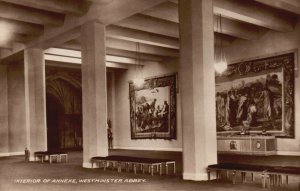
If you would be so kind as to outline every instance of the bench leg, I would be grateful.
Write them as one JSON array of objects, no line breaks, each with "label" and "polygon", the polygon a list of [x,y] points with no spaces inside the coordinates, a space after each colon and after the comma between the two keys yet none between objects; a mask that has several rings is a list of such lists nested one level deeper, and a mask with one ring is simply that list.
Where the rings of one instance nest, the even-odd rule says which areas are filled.
[{"label": "bench leg", "polygon": [[166,164],[166,175],[168,175],[168,164]]},{"label": "bench leg", "polygon": [[246,183],[246,172],[241,172],[242,179],[242,183]]},{"label": "bench leg", "polygon": [[121,170],[121,163],[118,163],[117,167],[118,165],[118,171],[120,174]]},{"label": "bench leg", "polygon": [[142,164],[142,172],[144,175],[145,171],[144,164]]},{"label": "bench leg", "polygon": [[152,177],[154,173],[153,172],[154,168],[152,164],[151,167],[151,175]]},{"label": "bench leg", "polygon": [[220,170],[216,170],[216,179],[221,179],[221,171]]},{"label": "bench leg", "polygon": [[208,179],[210,182],[210,169],[207,169]]},{"label": "bench leg", "polygon": [[135,173],[136,175],[136,164],[133,164],[134,175]]},{"label": "bench leg", "polygon": [[233,177],[232,182],[234,185],[236,182],[236,171],[233,171],[232,174]]},{"label": "bench leg", "polygon": [[104,167],[104,171],[106,171],[107,163],[107,161],[104,161],[103,164],[104,164],[103,169]]},{"label": "bench leg", "polygon": [[162,164],[159,165],[160,176],[162,176]]},{"label": "bench leg", "polygon": [[263,174],[261,174],[262,186],[262,188],[265,188],[266,186],[266,176],[263,172]]},{"label": "bench leg", "polygon": [[176,163],[174,163],[174,168],[173,171],[174,169],[174,174],[176,174]]}]

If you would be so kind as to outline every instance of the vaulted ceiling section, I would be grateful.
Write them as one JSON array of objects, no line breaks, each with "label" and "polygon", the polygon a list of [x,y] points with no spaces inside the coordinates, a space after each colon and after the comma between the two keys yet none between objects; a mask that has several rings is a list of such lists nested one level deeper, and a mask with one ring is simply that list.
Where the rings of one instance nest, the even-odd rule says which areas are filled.
[{"label": "vaulted ceiling section", "polygon": [[[116,63],[116,67],[122,64],[133,64],[136,57],[136,44],[140,42],[140,58],[144,60],[157,61],[161,61],[167,58],[179,57],[179,31],[178,0],[172,0],[65,0],[0,0],[0,51],[12,53],[27,47],[55,48],[45,52],[50,55],[64,49],[80,51],[80,26],[85,23],[96,20],[107,25],[106,43],[109,62]],[[300,1],[296,0],[214,0],[215,28],[215,37],[221,39],[225,45],[229,45],[237,39],[248,40],[255,40],[259,38],[270,30],[277,31],[282,33],[292,31],[300,15]],[[217,18],[218,14],[222,16],[222,30],[218,27]],[[112,57],[117,59],[111,60]]]}]

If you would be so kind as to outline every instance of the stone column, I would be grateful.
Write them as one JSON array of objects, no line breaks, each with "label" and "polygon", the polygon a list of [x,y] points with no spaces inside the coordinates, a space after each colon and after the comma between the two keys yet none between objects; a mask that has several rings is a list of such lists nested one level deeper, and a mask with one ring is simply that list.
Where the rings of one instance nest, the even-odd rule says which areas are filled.
[{"label": "stone column", "polygon": [[207,165],[212,164],[217,162],[216,130],[215,99],[215,76],[213,62],[214,64],[214,42],[213,19],[213,5],[212,0],[179,0],[180,29],[180,68],[179,76],[181,96],[182,116],[183,138],[183,178],[189,180],[207,180],[207,176],[206,169]]},{"label": "stone column", "polygon": [[26,136],[27,148],[30,150],[31,154],[30,160],[33,160],[33,153],[36,151],[40,151],[47,150],[47,138],[46,115],[46,99],[45,92],[46,88],[45,83],[45,67],[44,54],[42,49],[34,48],[24,49],[24,66],[25,88],[25,104],[26,126]]},{"label": "stone column", "polygon": [[108,156],[107,124],[107,106],[106,73],[105,57],[106,55],[105,46],[105,25],[95,22],[91,22],[82,26],[81,31],[82,62],[82,84],[83,130],[83,167],[90,168],[91,166],[90,159],[94,156]]},{"label": "stone column", "polygon": [[7,76],[7,66],[5,65],[0,65],[0,110],[0,137],[1,141],[0,146],[0,156],[3,155],[8,155],[9,151],[9,141],[8,122],[8,95]]}]

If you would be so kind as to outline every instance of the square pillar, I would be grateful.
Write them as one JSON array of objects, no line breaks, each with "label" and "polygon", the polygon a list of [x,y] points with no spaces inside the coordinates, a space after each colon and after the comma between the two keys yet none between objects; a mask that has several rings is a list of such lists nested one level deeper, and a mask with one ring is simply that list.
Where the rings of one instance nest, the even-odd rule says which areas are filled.
[{"label": "square pillar", "polygon": [[180,36],[180,65],[179,76],[181,96],[182,116],[183,138],[183,178],[189,180],[207,180],[206,166],[217,162],[216,116],[215,113],[215,85],[214,56],[214,42],[213,19],[213,4],[212,0],[179,0]]},{"label": "square pillar", "polygon": [[81,36],[82,58],[82,97],[83,119],[83,167],[87,168],[91,168],[90,158],[96,156],[108,156],[107,124],[107,102],[106,71],[105,58],[106,54],[105,47],[105,25],[95,22],[85,24],[81,28]]},{"label": "square pillar", "polygon": [[8,117],[8,93],[7,70],[7,66],[5,65],[0,65],[0,111],[0,140],[1,138],[0,147],[0,156],[3,155],[5,155],[9,153],[9,144]]},{"label": "square pillar", "polygon": [[42,151],[47,150],[47,135],[46,118],[46,114],[45,87],[45,67],[44,54],[42,49],[36,48],[30,48],[24,50],[24,66],[25,88],[25,105],[26,127],[26,137],[27,147],[31,153],[30,160],[33,160],[33,153],[37,151]]}]

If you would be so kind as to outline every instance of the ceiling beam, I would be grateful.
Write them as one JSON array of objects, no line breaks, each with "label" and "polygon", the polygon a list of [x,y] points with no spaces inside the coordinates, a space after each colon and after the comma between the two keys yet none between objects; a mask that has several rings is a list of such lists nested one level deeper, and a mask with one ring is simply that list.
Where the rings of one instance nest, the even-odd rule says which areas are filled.
[{"label": "ceiling beam", "polygon": [[[45,63],[46,67],[55,67],[66,68],[79,69],[80,71],[81,67],[81,64],[67,63],[51,61],[46,61]],[[122,64],[116,63],[106,62],[107,72],[110,72],[112,68],[113,69],[125,69],[125,70],[129,69],[129,66],[125,65],[126,64]],[[46,69],[47,71],[47,68]]]},{"label": "ceiling beam", "polygon": [[[45,60],[45,63],[46,67],[57,67],[66,68],[81,69],[81,64],[73,63],[60,62],[58,61]],[[46,69],[47,71],[47,68]]]},{"label": "ceiling beam", "polygon": [[123,27],[130,28],[137,30],[145,31],[147,32],[154,33],[175,38],[179,38],[179,33],[178,24],[160,19],[140,14],[139,14],[132,16],[121,21],[115,24],[115,25]]},{"label": "ceiling beam", "polygon": [[15,33],[10,36],[10,41],[15,42],[19,42],[26,43],[34,38],[33,36],[24,35],[22,34],[17,34]]},{"label": "ceiling beam", "polygon": [[136,59],[123,57],[117,56],[106,55],[106,61],[111,62],[117,63],[130,64],[137,64],[137,60]]},{"label": "ceiling beam", "polygon": [[[135,58],[137,57],[137,53],[132,51],[116,49],[110,48],[106,48],[106,54],[108,55],[112,55],[125,57],[130,58]],[[165,58],[165,57],[154,55],[142,53],[139,53],[139,56],[141,60],[155,61],[159,62],[164,60]]]},{"label": "ceiling beam", "polygon": [[88,0],[88,1],[98,4],[108,4],[112,2],[114,0]]},{"label": "ceiling beam", "polygon": [[257,26],[242,22],[235,21],[224,17],[221,18],[221,24],[222,26],[220,28],[220,18],[217,17],[219,16],[214,16],[214,30],[215,32],[224,34],[236,37],[242,39],[248,40],[252,40],[257,39],[267,32],[267,29]]},{"label": "ceiling beam", "polygon": [[[146,54],[159,56],[168,57],[178,57],[179,53],[179,51],[175,49],[172,49],[160,47],[149,45],[144,44],[140,44],[139,52],[142,54]],[[137,52],[137,44],[133,42],[124,40],[115,39],[111,38],[107,38],[106,41],[106,49],[110,50],[111,51],[112,49],[128,51],[132,52]],[[79,40],[74,40],[72,41],[64,44],[58,47],[74,49],[75,50],[79,50],[81,49]],[[134,53],[131,55],[135,54],[137,53]]]},{"label": "ceiling beam", "polygon": [[116,26],[111,25],[106,28],[106,36],[109,37],[117,39],[125,40],[135,42],[157,46],[169,48],[179,49],[179,41],[178,39],[165,36],[147,32],[141,31],[136,30],[122,27]]},{"label": "ceiling beam", "polygon": [[[137,56],[136,52],[135,51],[123,50],[106,47],[106,54],[109,55],[119,56],[123,57],[132,58],[136,58]],[[81,50],[81,48],[80,44],[77,40],[74,40],[67,42],[57,47],[59,48],[75,50]],[[140,59],[142,60],[157,61],[159,62],[163,60],[164,58],[165,57],[154,55],[142,53],[139,53]]]},{"label": "ceiling beam", "polygon": [[81,51],[72,50],[60,48],[49,48],[44,51],[44,54],[53,55],[64,56],[68,57],[81,58]]},{"label": "ceiling beam", "polygon": [[[139,51],[139,52],[149,54],[162,56],[169,57],[178,57],[179,55],[179,51],[174,49],[171,49],[160,47],[149,45],[144,44],[140,44]],[[137,47],[136,43],[128,41],[123,40],[119,40],[111,38],[107,38],[106,43],[106,47],[116,49],[131,51],[137,51]]]},{"label": "ceiling beam", "polygon": [[79,41],[77,40],[70,40],[70,41],[63,43],[57,46],[54,46],[54,47],[66,49],[75,50],[81,50],[81,46]]},{"label": "ceiling beam", "polygon": [[144,15],[147,15],[152,17],[161,18],[165,20],[177,23],[179,23],[178,6],[178,5],[173,3],[169,1],[165,2],[149,9],[141,13]]},{"label": "ceiling beam", "polygon": [[296,14],[300,15],[300,1],[298,0],[275,0],[277,1],[271,0],[253,0],[255,1],[272,7],[283,10]]},{"label": "ceiling beam", "polygon": [[110,68],[119,69],[129,69],[129,66],[127,65],[122,64],[118,63],[110,62],[106,62],[106,67]]},{"label": "ceiling beam", "polygon": [[[82,56],[81,51],[72,50],[57,48],[50,48],[44,51],[44,53],[48,55],[60,56],[72,58],[80,58],[80,60]],[[119,63],[130,64],[136,64],[136,59],[123,57],[119,56],[106,55],[106,61],[111,62]]]},{"label": "ceiling beam", "polygon": [[7,49],[12,49],[12,44],[9,42],[0,42],[0,48]]},{"label": "ceiling beam", "polygon": [[285,14],[273,8],[266,6],[264,6],[256,2],[250,1],[223,0],[214,0],[214,14],[220,14],[223,16],[249,23],[277,31],[286,32],[293,30],[294,22],[292,18]]},{"label": "ceiling beam", "polygon": [[[61,56],[54,57],[50,57],[46,56],[45,64],[47,68],[47,66],[57,67],[68,68],[72,68],[81,69],[81,59],[75,59],[77,60],[72,59],[68,59],[68,57],[65,58]],[[106,62],[106,67],[108,68],[123,69],[127,69],[129,68],[128,65],[117,63],[110,62]]]},{"label": "ceiling beam", "polygon": [[[239,38],[249,40],[257,39],[263,34],[267,31],[265,29],[261,27],[242,22],[240,22],[226,18],[222,18],[222,33],[225,34]],[[156,6],[150,9],[143,12],[142,14],[145,15],[149,16],[148,21],[152,18],[162,19],[171,23],[179,23],[178,14],[178,5],[175,4],[171,2],[166,2],[164,3]],[[215,16],[214,21],[214,30],[219,33],[221,32],[218,26],[217,20],[217,16]],[[135,19],[138,17],[131,17],[127,19]],[[179,33],[177,28],[177,30],[173,30],[177,32],[175,33]],[[166,26],[162,27],[165,28],[169,28]],[[160,24],[163,25],[163,23]],[[140,20],[142,19],[141,17]]]},{"label": "ceiling beam", "polygon": [[54,47],[60,44],[62,44],[69,41],[76,39],[80,37],[80,29],[78,28],[74,28],[76,29],[71,30],[66,33],[63,33],[62,35],[51,38],[44,40],[46,39],[37,38],[37,40],[33,43],[27,44],[27,47],[38,47],[44,49],[51,48],[49,47]]},{"label": "ceiling beam", "polygon": [[43,33],[44,29],[42,25],[32,24],[27,23],[13,20],[0,18],[0,25],[1,29],[2,27],[6,30],[12,33],[26,34],[31,35],[39,35]]},{"label": "ceiling beam", "polygon": [[[27,45],[31,47],[34,46],[41,46],[49,48],[50,46],[47,47],[47,42],[50,38],[54,47],[55,46],[59,45],[59,42],[56,43],[56,38],[60,38],[60,36],[68,36],[69,31],[73,30],[88,22],[97,21],[106,25],[112,24],[137,13],[145,10],[165,1],[167,0],[150,0],[152,1],[146,0],[115,0],[110,3],[97,6],[91,6],[87,13],[81,17],[76,17],[70,16],[66,17],[65,21],[63,26],[55,28],[47,28],[42,36],[41,36],[35,41],[34,41]],[[128,8],[124,9],[125,5]],[[129,5],[135,5],[133,6],[127,6]]]},{"label": "ceiling beam", "polygon": [[229,46],[233,41],[237,39],[238,38],[236,38],[232,36],[227,35],[220,33],[215,32],[214,35],[214,41],[215,45]]},{"label": "ceiling beam", "polygon": [[[73,58],[76,60],[79,58],[80,59],[82,58],[82,54],[81,51],[64,49],[60,48],[50,48],[46,50],[45,49],[44,53],[48,58],[52,56],[55,56],[52,58],[56,58],[58,56],[64,57]],[[129,58],[118,56],[106,55],[106,61],[109,62],[119,63],[128,64],[136,64],[137,62],[135,58]]]},{"label": "ceiling beam", "polygon": [[170,0],[168,1],[176,4],[178,4],[178,0]]},{"label": "ceiling beam", "polygon": [[[66,49],[56,48],[51,48],[44,51],[44,56],[46,61],[53,61],[49,64],[53,63],[57,65],[57,61],[59,65],[61,63],[66,63],[81,64],[82,62],[82,57],[81,51],[70,50]],[[123,57],[117,56],[106,55],[106,67],[127,69],[127,65],[133,65],[137,64],[137,63],[136,59],[127,58]]]},{"label": "ceiling beam", "polygon": [[32,8],[44,10],[48,11],[53,12],[64,14],[68,14],[81,15],[83,12],[81,8],[81,4],[83,3],[77,0],[76,1],[72,0],[26,0],[2,0],[0,1],[5,2],[23,6],[31,7]]},{"label": "ceiling beam", "polygon": [[9,19],[20,21],[37,24],[44,25],[62,25],[64,20],[64,18],[61,14],[56,14],[35,9],[22,6],[15,5],[3,2],[0,2],[0,17],[4,18]]}]

